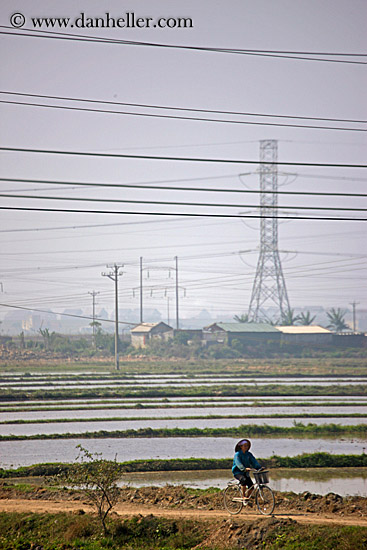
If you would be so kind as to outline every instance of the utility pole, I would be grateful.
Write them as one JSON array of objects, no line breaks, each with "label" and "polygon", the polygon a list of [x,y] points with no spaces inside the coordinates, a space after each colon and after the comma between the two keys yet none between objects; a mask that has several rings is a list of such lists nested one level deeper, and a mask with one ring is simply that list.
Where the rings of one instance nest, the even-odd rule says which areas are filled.
[{"label": "utility pole", "polygon": [[108,273],[102,273],[102,276],[105,276],[111,279],[115,284],[115,344],[115,364],[116,370],[119,370],[119,344],[118,321],[118,277],[124,273],[118,270],[123,267],[123,264],[120,265],[114,264],[112,265],[107,265],[107,268],[113,269]]},{"label": "utility pole", "polygon": [[93,336],[93,340],[94,348],[96,348],[96,336],[95,317],[95,297],[100,293],[93,290],[92,292],[88,292],[92,297],[92,316],[93,320],[92,324]]},{"label": "utility pole", "polygon": [[178,274],[178,258],[176,255],[175,260],[176,280],[176,328],[178,331],[179,327],[179,297]]},{"label": "utility pole", "polygon": [[144,258],[140,257],[140,322],[142,325],[143,321],[143,259]]},{"label": "utility pole", "polygon": [[360,304],[358,303],[360,302],[353,301],[353,302],[349,304],[352,305],[353,311],[353,332],[356,332],[356,305]]}]

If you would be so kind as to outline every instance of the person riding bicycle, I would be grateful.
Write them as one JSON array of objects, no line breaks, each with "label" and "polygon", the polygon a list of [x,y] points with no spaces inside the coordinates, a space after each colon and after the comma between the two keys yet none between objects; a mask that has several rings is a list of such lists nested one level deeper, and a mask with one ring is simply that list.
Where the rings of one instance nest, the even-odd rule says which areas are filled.
[{"label": "person riding bicycle", "polygon": [[248,451],[251,447],[251,442],[247,439],[243,439],[236,444],[232,470],[234,477],[240,481],[243,497],[246,501],[249,499],[254,489],[252,480],[247,469],[253,468],[259,470],[263,468],[256,459],[253,454]]}]

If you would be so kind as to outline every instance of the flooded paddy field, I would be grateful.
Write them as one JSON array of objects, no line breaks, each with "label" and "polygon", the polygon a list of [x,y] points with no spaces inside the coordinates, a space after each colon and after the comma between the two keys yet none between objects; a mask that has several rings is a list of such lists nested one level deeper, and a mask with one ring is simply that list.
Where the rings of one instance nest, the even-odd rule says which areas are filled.
[{"label": "flooded paddy field", "polygon": [[356,413],[367,416],[367,404],[359,406],[351,405],[341,407],[332,405],[328,406],[294,406],[244,407],[201,407],[179,408],[172,407],[168,408],[117,408],[95,409],[86,407],[82,410],[61,410],[9,411],[0,413],[0,422],[23,420],[27,421],[68,419],[73,420],[87,420],[92,418],[111,419],[116,417],[134,419],[144,418],[157,419],[163,419],[169,417],[207,416],[209,421],[210,415],[236,417],[242,420],[252,418],[257,416],[286,415],[299,416],[300,420],[305,421],[311,414],[314,421],[314,415],[341,415],[348,417]]},{"label": "flooded paddy field", "polygon": [[[3,394],[0,411],[0,436],[18,436],[80,434],[87,432],[108,431],[150,428],[154,429],[229,428],[246,424],[254,424],[288,428],[294,426],[295,422],[305,425],[311,423],[316,425],[333,424],[348,426],[367,423],[367,395],[344,395],[344,388],[351,388],[350,383],[357,384],[360,392],[362,387],[367,389],[367,377],[327,377],[323,376],[301,377],[283,377],[203,376],[162,375],[118,376],[114,375],[100,376],[89,374],[83,384],[82,376],[26,376],[16,380],[9,376],[1,378],[1,388],[9,393],[20,388],[25,392],[23,400],[9,401],[9,394]],[[199,388],[205,385],[244,383],[244,394],[247,386],[269,388],[276,382],[284,388],[288,384],[300,384],[300,390],[308,384],[315,387],[336,388],[339,395],[273,395],[267,390],[255,397],[245,396],[220,396],[214,387],[213,394],[205,396],[176,396],[170,393],[170,387],[174,391],[177,385]],[[75,392],[79,386],[85,388],[89,385],[112,388],[122,384],[137,390],[148,387],[163,387],[167,393],[167,397],[126,397],[81,399],[74,396],[69,399],[53,400],[50,396],[53,392],[59,397],[58,390],[73,386]],[[47,387],[48,399],[34,399],[30,390],[36,388],[35,381],[38,388]]]},{"label": "flooded paddy field", "polygon": [[211,381],[220,383],[225,381],[235,383],[240,380],[259,381],[271,382],[275,381],[280,383],[283,381],[294,383],[305,381],[328,381],[331,379],[338,381],[366,380],[367,374],[358,374],[350,373],[347,375],[338,375],[334,373],[326,375],[311,374],[305,375],[291,375],[255,374],[250,372],[226,373],[214,374],[210,372],[202,373],[187,372],[182,374],[138,374],[122,372],[116,373],[116,371],[112,373],[98,372],[75,372],[59,373],[55,372],[43,373],[30,372],[26,373],[4,372],[0,373],[1,384],[17,382],[27,383],[42,382],[68,383],[87,382],[103,383],[108,382],[127,382],[136,384],[149,382],[156,383],[183,382],[199,382]]},{"label": "flooded paddy field", "polygon": [[[330,492],[336,493],[342,496],[367,496],[367,468],[347,468],[342,471],[331,468],[316,468],[314,469],[275,469],[270,471],[270,485],[275,491],[300,493],[307,491],[316,494],[324,495]],[[205,471],[194,471],[125,473],[119,485],[128,485],[134,487],[176,485],[180,485],[193,488],[205,489],[210,487],[225,488],[231,477],[231,472],[227,470],[209,470]]]},{"label": "flooded paddy field", "polygon": [[246,409],[249,414],[253,414],[253,409],[258,409],[267,414],[272,414],[270,408],[293,407],[305,407],[314,409],[336,407],[335,413],[341,406],[345,412],[352,402],[354,407],[367,407],[367,396],[284,396],[280,397],[260,396],[255,398],[245,397],[236,397],[214,398],[210,397],[194,398],[170,398],[142,399],[138,398],[114,399],[89,399],[52,400],[0,401],[0,413],[27,412],[45,411],[112,410],[146,409],[151,411],[155,409],[166,410],[174,409],[179,410],[197,408],[205,409],[230,408],[234,409],[241,408]]},{"label": "flooded paddy field", "polygon": [[[0,441],[1,468],[14,468],[48,462],[73,462],[78,455],[77,445],[81,445],[92,453],[102,453],[103,458],[113,460],[116,456],[118,463],[132,460],[161,458],[161,459],[184,458],[227,458],[232,456],[236,440],[230,437],[200,437],[184,438],[180,437],[154,438],[133,438],[115,439],[111,438],[97,439],[76,438],[70,439]],[[362,454],[367,447],[366,439],[348,437],[330,438],[302,438],[270,437],[262,438],[258,437],[253,439],[252,450],[257,457],[267,458],[273,455],[286,456],[293,456],[304,453],[325,452],[333,454]]]},{"label": "flooded paddy field", "polygon": [[367,386],[367,376],[354,375],[342,376],[320,376],[316,375],[300,376],[282,376],[254,375],[250,373],[243,374],[195,374],[191,373],[158,375],[119,373],[121,374],[100,372],[92,373],[53,373],[40,375],[35,373],[29,373],[22,375],[11,373],[3,374],[0,378],[0,387],[5,390],[22,391],[38,391],[44,389],[48,391],[56,390],[63,391],[69,391],[81,389],[95,390],[102,389],[139,390],[147,388],[152,389],[166,388],[181,389],[209,388],[216,386],[233,387],[245,386],[250,388],[275,385],[308,387],[306,386],[327,387],[332,385],[337,387],[348,386]]},{"label": "flooded paddy field", "polygon": [[240,377],[234,378],[217,378],[209,377],[203,378],[160,378],[153,379],[149,378],[137,377],[129,379],[79,380],[59,380],[55,379],[45,380],[38,380],[20,379],[9,381],[5,381],[1,380],[1,386],[5,389],[22,390],[26,389],[30,390],[51,389],[75,389],[86,388],[90,389],[103,388],[157,388],[168,385],[173,388],[188,388],[199,387],[243,385],[250,387],[252,386],[285,385],[316,386],[324,386],[367,385],[367,378],[363,377],[354,378],[350,377],[343,378],[339,377],[331,378],[320,377],[304,378],[287,378],[283,377],[265,378],[261,377],[255,378]]},{"label": "flooded paddy field", "polygon": [[[78,455],[77,444],[81,445],[92,453],[101,453],[104,458],[122,462],[139,459],[210,458],[232,458],[236,440],[232,437],[180,437],[108,438],[108,431],[147,428],[224,428],[251,424],[284,427],[293,427],[295,422],[304,424],[351,426],[367,423],[367,376],[261,376],[229,374],[163,374],[121,374],[89,371],[82,373],[68,372],[20,375],[13,372],[0,375],[0,435],[26,435],[73,434],[71,439],[0,441],[0,466],[5,469],[49,462],[73,462]],[[252,450],[257,457],[268,458],[273,455],[292,456],[304,453],[323,452],[334,454],[361,454],[367,450],[367,442],[364,438],[348,436],[307,438],[295,437],[252,437]],[[307,491],[323,494],[332,491],[342,495],[366,494],[367,474],[362,468],[346,477],[342,469],[336,471],[307,474],[306,470],[271,473],[271,485],[275,490],[300,492]],[[133,486],[169,484],[181,484],[193,487],[223,487],[231,477],[231,471],[217,471],[131,473],[125,475],[123,482]],[[106,431],[106,437],[102,439],[85,439],[78,433]],[[145,388],[150,389],[150,395],[133,396],[134,391],[142,392]],[[224,394],[233,388],[242,392],[232,397]],[[276,394],[272,385],[282,386],[284,395]],[[101,396],[104,389],[111,393],[116,389],[116,396]],[[291,386],[299,388],[300,395],[291,395]],[[160,397],[153,389],[166,391],[166,395]],[[201,387],[208,395],[193,394]],[[249,395],[245,388],[259,393]],[[124,391],[130,391],[130,398],[123,395]],[[17,424],[5,423],[18,421],[26,422]],[[47,398],[43,399],[42,393],[47,391]],[[225,388],[221,395],[219,386]]]},{"label": "flooded paddy field", "polygon": [[[112,421],[104,420],[100,420],[85,422],[36,423],[16,424],[0,424],[0,435],[22,435],[29,436],[39,434],[61,434],[70,433],[81,434],[86,432],[124,430],[146,428],[165,428],[169,429],[176,428],[184,429],[193,428],[205,429],[206,428],[229,428],[242,425],[250,424],[289,427],[295,426],[295,418],[272,418],[238,417],[240,418],[216,419],[205,418],[197,419],[151,419],[141,420],[138,418],[131,418],[128,420],[118,420]],[[324,418],[300,418],[296,421],[305,425],[309,423],[318,425],[327,424],[334,424],[344,426],[367,424],[367,417],[363,418],[357,417],[326,417]]]},{"label": "flooded paddy field", "polygon": [[[325,495],[331,492],[344,496],[360,496],[365,497],[367,493],[367,468],[346,468],[342,470],[334,468],[288,469],[271,469],[270,474],[270,485],[274,491],[302,493],[306,491],[314,494]],[[143,472],[124,473],[118,484],[119,487],[130,487],[134,488],[147,487],[156,487],[179,486],[196,489],[206,489],[212,487],[223,489],[227,486],[228,481],[232,479],[230,469],[218,469],[220,470]],[[45,477],[36,477],[7,478],[5,483],[26,484],[44,486]]]}]

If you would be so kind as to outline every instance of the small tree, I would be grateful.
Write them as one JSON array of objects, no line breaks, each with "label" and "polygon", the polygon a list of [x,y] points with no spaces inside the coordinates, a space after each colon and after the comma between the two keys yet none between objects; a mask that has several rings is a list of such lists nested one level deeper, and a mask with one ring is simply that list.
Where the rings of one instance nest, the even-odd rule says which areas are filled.
[{"label": "small tree", "polygon": [[248,314],[243,314],[239,315],[236,315],[232,318],[237,322],[242,323],[249,323],[250,321]]},{"label": "small tree", "polygon": [[120,465],[116,462],[116,458],[112,461],[103,459],[100,453],[91,453],[80,445],[78,445],[79,453],[75,463],[73,463],[67,471],[59,476],[57,483],[60,485],[79,490],[81,490],[86,499],[96,510],[105,534],[108,532],[106,520],[109,513],[118,501],[119,493],[117,482],[121,476]]},{"label": "small tree", "polygon": [[174,343],[180,344],[187,345],[190,338],[189,334],[188,333],[184,331],[179,331],[181,332],[176,332],[176,333],[173,339]]},{"label": "small tree", "polygon": [[19,335],[20,341],[20,348],[23,350],[25,347],[25,340],[24,331],[21,331]]},{"label": "small tree", "polygon": [[293,309],[288,309],[282,316],[281,321],[281,325],[284,326],[290,326],[295,325],[298,320],[299,320],[299,316],[295,314]]},{"label": "small tree", "polygon": [[43,329],[41,328],[40,327],[39,332],[44,339],[44,343],[47,350],[51,349],[57,335],[55,332],[50,333],[48,328]]},{"label": "small tree", "polygon": [[307,313],[302,312],[299,316],[298,320],[299,320],[300,325],[307,326],[311,325],[315,319],[317,317],[315,316],[312,317],[310,311],[305,312]]},{"label": "small tree", "polygon": [[334,309],[336,308],[332,308],[327,312],[327,316],[329,320],[329,325],[326,327],[338,332],[343,330],[349,328],[346,322],[345,321],[346,310],[342,310],[341,308]]},{"label": "small tree", "polygon": [[88,325],[92,327],[93,333],[93,345],[95,349],[97,347],[96,342],[96,335],[101,333],[101,323],[97,321],[93,321]]}]

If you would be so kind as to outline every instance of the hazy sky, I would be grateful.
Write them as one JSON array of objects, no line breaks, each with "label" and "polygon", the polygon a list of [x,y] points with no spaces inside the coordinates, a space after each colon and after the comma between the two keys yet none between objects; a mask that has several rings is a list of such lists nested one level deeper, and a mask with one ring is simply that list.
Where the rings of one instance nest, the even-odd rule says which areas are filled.
[{"label": "hazy sky", "polygon": [[[1,91],[102,101],[91,103],[0,94],[2,101],[138,113],[183,116],[263,123],[329,126],[366,130],[366,124],[214,114],[104,104],[114,102],[197,109],[366,121],[366,66],[361,64],[270,57],[110,43],[54,40],[51,28],[47,39],[23,35],[35,33],[31,17],[104,17],[107,12],[116,19],[134,11],[137,17],[192,18],[194,28],[56,28],[59,37],[73,34],[110,39],[201,47],[301,52],[367,53],[365,25],[367,18],[366,2],[357,0],[279,1],[112,1],[15,2],[1,1]],[[162,182],[175,187],[223,188],[223,193],[66,186],[43,183],[0,181],[1,192],[66,198],[62,201],[1,197],[2,206],[85,210],[82,214],[1,210],[1,302],[25,307],[90,310],[91,298],[87,291],[100,291],[97,308],[113,309],[113,283],[100,275],[106,264],[117,262],[125,265],[120,284],[120,308],[139,308],[138,294],[132,290],[139,285],[139,256],[144,257],[144,278],[146,306],[160,309],[165,314],[168,296],[173,310],[173,258],[178,255],[182,316],[195,315],[204,307],[214,315],[247,312],[258,255],[259,223],[254,220],[99,214],[87,213],[88,209],[131,212],[257,213],[258,194],[225,194],[226,189],[256,189],[259,185],[258,165],[188,162],[9,152],[1,152],[1,178],[67,182],[122,183]],[[258,160],[260,139],[277,139],[279,161],[307,163],[365,164],[366,133],[359,131],[315,129],[188,120],[83,111],[1,103],[1,147],[65,151],[244,160]],[[360,309],[367,308],[365,222],[300,220],[288,220],[279,226],[279,245],[291,307],[347,307],[355,299]],[[281,190],[365,193],[367,177],[365,168],[289,167],[279,168]],[[365,198],[279,196],[280,216],[282,206],[366,207]],[[100,199],[171,201],[235,204],[236,208],[120,204],[104,202]],[[313,215],[366,217],[365,212],[298,212],[298,216]],[[26,23],[11,36],[10,15],[23,13]],[[320,58],[367,62],[365,57],[328,56]],[[93,203],[65,200],[88,197],[100,200]],[[1,308],[0,317],[9,309]]]}]

